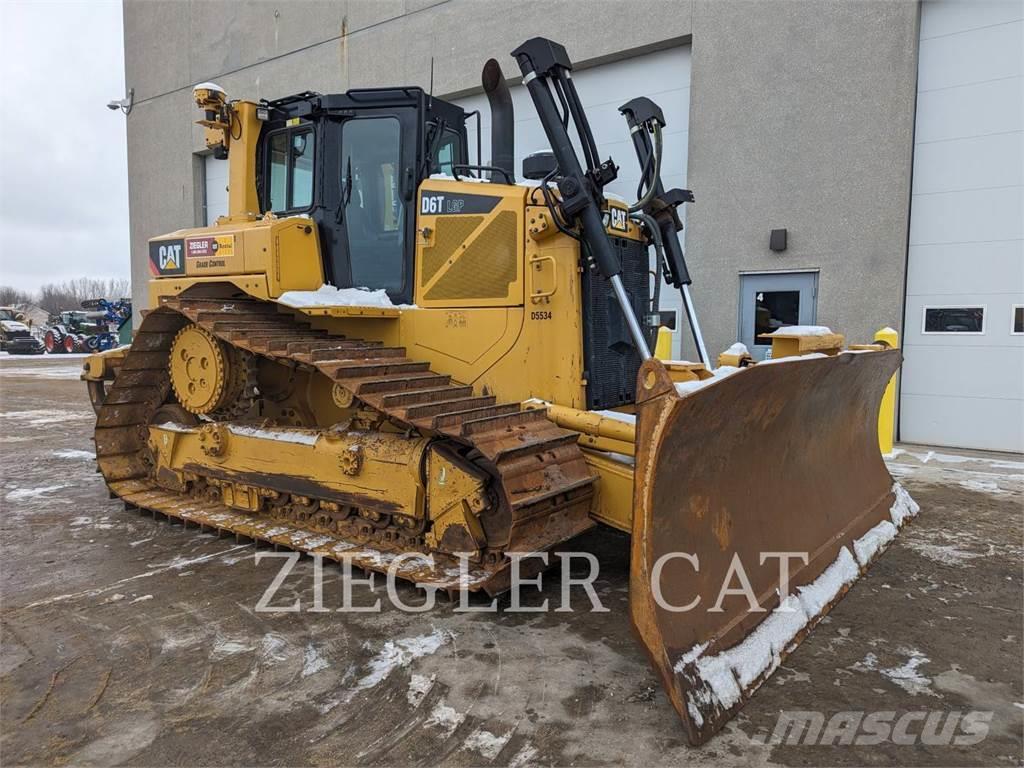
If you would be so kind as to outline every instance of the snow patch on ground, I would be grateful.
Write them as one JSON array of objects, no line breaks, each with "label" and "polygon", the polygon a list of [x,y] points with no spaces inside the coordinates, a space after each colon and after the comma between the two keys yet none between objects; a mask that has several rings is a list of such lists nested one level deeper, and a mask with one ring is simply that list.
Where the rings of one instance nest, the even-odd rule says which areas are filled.
[{"label": "snow patch on ground", "polygon": [[60,366],[41,365],[20,367],[10,366],[0,366],[0,376],[21,377],[35,377],[48,379],[69,380],[79,380],[82,373],[82,365]]},{"label": "snow patch on ground", "polygon": [[514,729],[500,736],[483,729],[477,729],[468,736],[463,743],[463,748],[477,752],[486,759],[490,761],[495,759],[508,742],[513,734]]},{"label": "snow patch on ground", "polygon": [[997,495],[1008,495],[1012,491],[1001,489],[997,482],[993,481],[970,479],[959,481],[959,485],[964,489]]},{"label": "snow patch on ground", "polygon": [[285,650],[287,643],[286,639],[278,633],[266,633],[261,640],[260,649],[260,655],[262,660],[267,664],[286,660],[287,656]]},{"label": "snow patch on ground", "polygon": [[900,647],[898,652],[908,657],[904,664],[894,667],[878,670],[881,674],[912,695],[923,695],[938,696],[931,688],[931,679],[921,674],[917,669],[931,660],[917,649]]},{"label": "snow patch on ground", "polygon": [[214,644],[210,654],[211,660],[214,660],[255,650],[253,646],[242,641],[223,638],[218,638]]},{"label": "snow patch on ground", "polygon": [[55,492],[69,486],[64,484],[32,488],[22,488],[13,490],[7,493],[5,497],[5,501],[21,501],[41,498],[47,494]]},{"label": "snow patch on ground", "polygon": [[26,426],[43,426],[51,424],[64,424],[70,420],[90,420],[96,417],[91,411],[73,411],[55,412],[51,410],[29,410],[27,411],[11,411],[0,414],[0,419],[9,419],[26,422]]},{"label": "snow patch on ground", "polygon": [[442,730],[445,738],[451,737],[451,735],[465,719],[465,714],[458,711],[440,701],[433,709],[428,718],[424,721],[424,725],[430,727],[436,727]]},{"label": "snow patch on ground", "polygon": [[322,656],[316,648],[311,643],[306,646],[303,659],[304,659],[303,668],[301,674],[303,678],[308,677],[321,671],[329,666],[328,660]]},{"label": "snow patch on ground", "polygon": [[384,681],[396,668],[408,666],[414,660],[434,653],[456,636],[450,631],[434,629],[430,634],[386,641],[380,652],[369,662],[369,672],[356,683],[355,690],[364,690],[374,687]]},{"label": "snow patch on ground", "polygon": [[891,453],[894,458],[903,455],[911,456],[924,465],[932,461],[949,464],[975,463],[982,463],[996,469],[1004,469],[1020,471],[1024,471],[1024,462],[983,457],[965,456],[941,453],[930,450],[925,453],[918,453],[897,447]]},{"label": "snow patch on ground", "polygon": [[70,449],[54,450],[53,455],[59,458],[85,460],[95,460],[96,457],[93,451]]},{"label": "snow patch on ground", "polygon": [[416,674],[412,674],[410,680],[407,692],[407,699],[410,705],[414,707],[418,706],[433,687],[436,676],[428,676]]},{"label": "snow patch on ground", "polygon": [[394,305],[384,289],[372,290],[365,288],[347,288],[341,289],[325,284],[315,291],[288,291],[280,295],[278,301],[286,306],[297,308],[342,307],[415,308],[414,305]]}]

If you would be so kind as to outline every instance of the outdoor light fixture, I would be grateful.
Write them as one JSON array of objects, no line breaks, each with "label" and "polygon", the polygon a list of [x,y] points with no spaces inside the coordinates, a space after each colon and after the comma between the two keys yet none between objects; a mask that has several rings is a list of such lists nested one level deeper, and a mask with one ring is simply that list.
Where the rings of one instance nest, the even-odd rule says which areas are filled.
[{"label": "outdoor light fixture", "polygon": [[125,98],[118,100],[113,100],[107,103],[107,108],[113,111],[120,110],[127,116],[132,111],[134,96],[134,89],[130,87]]},{"label": "outdoor light fixture", "polygon": [[773,229],[770,233],[770,241],[769,246],[771,251],[778,252],[786,251],[787,245],[787,229],[783,228],[784,229]]}]

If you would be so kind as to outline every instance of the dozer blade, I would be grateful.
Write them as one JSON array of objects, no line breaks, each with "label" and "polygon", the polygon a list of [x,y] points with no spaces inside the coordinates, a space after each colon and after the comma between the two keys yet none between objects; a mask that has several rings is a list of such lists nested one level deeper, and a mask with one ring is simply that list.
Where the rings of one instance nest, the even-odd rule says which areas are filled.
[{"label": "dozer blade", "polygon": [[[681,394],[659,361],[649,360],[640,370],[630,592],[632,622],[695,746],[709,739],[745,702],[841,596],[918,507],[888,473],[878,449],[877,420],[882,392],[901,361],[898,350],[788,360],[753,366]],[[788,553],[788,587],[783,580],[780,553]]]}]

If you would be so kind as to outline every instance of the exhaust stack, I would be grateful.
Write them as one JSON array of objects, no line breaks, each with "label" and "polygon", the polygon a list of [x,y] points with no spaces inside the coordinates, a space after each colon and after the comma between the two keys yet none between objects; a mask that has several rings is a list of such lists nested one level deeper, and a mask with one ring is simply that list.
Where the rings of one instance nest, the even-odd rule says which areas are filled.
[{"label": "exhaust stack", "polygon": [[514,157],[514,115],[512,99],[499,64],[494,58],[487,60],[482,72],[482,84],[488,99],[491,116],[491,166],[507,171],[511,178],[515,179]]}]

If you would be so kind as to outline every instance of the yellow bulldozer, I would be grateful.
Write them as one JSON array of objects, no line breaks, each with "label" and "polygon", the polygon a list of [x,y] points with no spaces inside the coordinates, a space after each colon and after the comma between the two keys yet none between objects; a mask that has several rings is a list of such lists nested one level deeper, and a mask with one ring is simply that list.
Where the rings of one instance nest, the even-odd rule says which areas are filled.
[{"label": "yellow bulldozer", "polygon": [[[194,90],[209,150],[229,162],[229,212],[210,227],[175,231],[149,240],[149,306],[130,346],[87,358],[83,375],[97,414],[95,440],[98,463],[111,492],[128,506],[378,571],[396,567],[400,577],[429,588],[502,593],[510,588],[517,554],[566,550],[575,536],[601,523],[631,535],[630,619],[694,745],[704,742],[732,716],[860,574],[917,507],[888,474],[877,447],[876,421],[883,390],[899,365],[899,351],[872,346],[842,351],[843,337],[816,329],[783,329],[772,337],[774,360],[756,364],[739,349],[711,362],[699,331],[680,240],[680,206],[694,200],[689,190],[664,189],[661,179],[663,113],[650,99],[636,98],[620,108],[644,177],[633,204],[603,193],[618,171],[613,160],[601,160],[574,84],[565,48],[535,37],[512,52],[551,148],[524,160],[525,182],[515,180],[512,101],[497,61],[488,61],[482,75],[492,114],[492,164],[470,164],[465,110],[414,87],[359,89],[335,96],[308,92],[269,101],[232,101],[212,82]],[[700,361],[659,361],[650,352],[664,318],[657,303],[661,285],[680,291]]]}]

